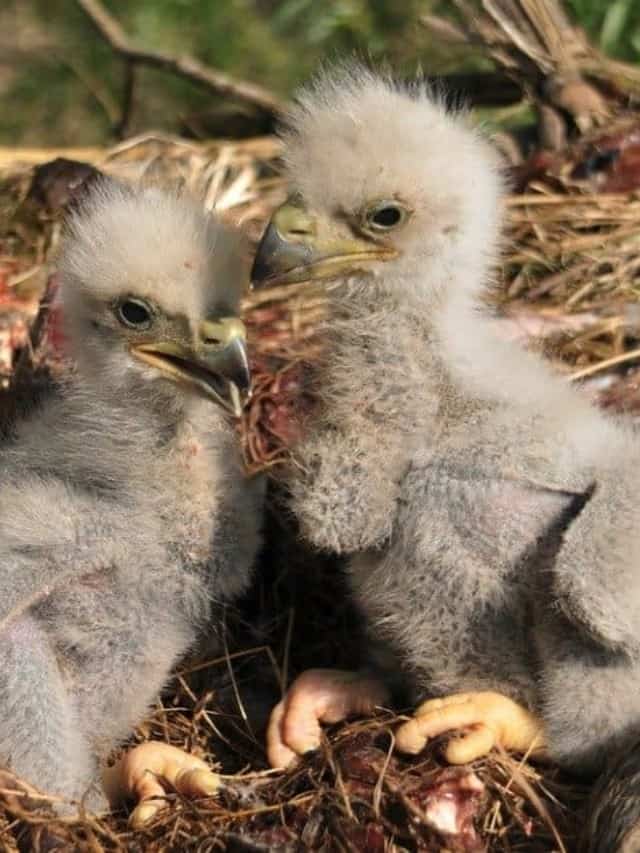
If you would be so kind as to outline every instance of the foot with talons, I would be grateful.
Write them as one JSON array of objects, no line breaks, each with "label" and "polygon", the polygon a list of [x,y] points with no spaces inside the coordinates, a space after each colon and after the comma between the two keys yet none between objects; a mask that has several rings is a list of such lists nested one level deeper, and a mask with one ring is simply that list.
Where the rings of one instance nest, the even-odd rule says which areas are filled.
[{"label": "foot with talons", "polygon": [[104,789],[112,805],[116,806],[127,800],[138,803],[129,818],[131,828],[140,829],[161,810],[167,807],[166,794],[174,791],[191,798],[213,796],[220,788],[220,779],[204,761],[176,747],[164,743],[151,741],[128,750],[115,765],[105,770],[103,777]]},{"label": "foot with talons", "polygon": [[321,723],[336,723],[353,716],[371,714],[376,707],[386,704],[390,700],[385,686],[375,678],[361,673],[326,669],[312,669],[305,672],[296,679],[280,702],[272,712],[267,732],[267,756],[272,767],[284,768],[291,764],[298,756],[318,748],[321,741]]},{"label": "foot with talons", "polygon": [[503,694],[488,692],[455,694],[444,698],[426,701],[418,707],[412,719],[400,726],[396,733],[396,747],[403,752],[416,754],[422,751],[430,738],[462,729],[461,735],[448,743],[444,755],[450,764],[465,764],[486,755],[496,746],[541,760],[547,757],[542,720]]}]

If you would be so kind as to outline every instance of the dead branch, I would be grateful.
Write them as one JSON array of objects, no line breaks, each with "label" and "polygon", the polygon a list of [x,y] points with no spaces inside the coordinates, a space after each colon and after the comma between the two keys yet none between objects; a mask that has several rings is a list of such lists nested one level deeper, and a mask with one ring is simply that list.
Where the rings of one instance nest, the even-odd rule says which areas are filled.
[{"label": "dead branch", "polygon": [[432,15],[425,15],[420,19],[423,25],[450,41],[460,43],[464,38],[492,58],[498,69],[521,86],[528,100],[538,108],[539,136],[543,146],[552,150],[562,150],[569,137],[586,132],[607,122],[637,86],[633,67],[626,75],[623,88],[621,69],[613,70],[610,60],[590,45],[583,31],[571,22],[559,0],[453,0],[460,20],[454,24]]},{"label": "dead branch", "polygon": [[285,103],[268,90],[256,84],[233,77],[223,72],[205,65],[189,55],[178,56],[137,46],[132,42],[119,23],[105,8],[100,0],[76,0],[77,5],[84,11],[98,32],[116,54],[125,60],[127,67],[124,103],[118,128],[125,128],[128,123],[132,100],[134,66],[141,65],[158,68],[176,75],[219,95],[240,100],[269,115],[274,116],[282,112]]}]

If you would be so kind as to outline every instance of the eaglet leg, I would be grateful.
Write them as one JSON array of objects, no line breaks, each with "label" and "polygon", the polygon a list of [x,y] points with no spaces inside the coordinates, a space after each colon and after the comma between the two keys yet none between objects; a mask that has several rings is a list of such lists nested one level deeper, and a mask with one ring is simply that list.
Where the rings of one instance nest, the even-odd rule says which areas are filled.
[{"label": "eaglet leg", "polygon": [[101,804],[101,795],[96,786],[97,764],[83,735],[76,706],[65,682],[45,628],[35,616],[25,613],[5,629],[0,637],[0,657],[3,663],[0,672],[0,767],[6,769],[55,798],[67,800],[84,800],[86,806],[92,810]]}]

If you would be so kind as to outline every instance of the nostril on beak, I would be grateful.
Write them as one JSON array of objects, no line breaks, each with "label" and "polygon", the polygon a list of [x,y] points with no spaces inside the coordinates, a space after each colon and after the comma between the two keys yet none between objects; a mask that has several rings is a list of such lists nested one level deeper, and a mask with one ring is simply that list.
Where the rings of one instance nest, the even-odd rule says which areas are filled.
[{"label": "nostril on beak", "polygon": [[308,236],[312,233],[310,229],[298,228],[294,228],[296,229],[291,229],[287,232],[286,236],[299,236],[303,237]]},{"label": "nostril on beak", "polygon": [[246,337],[246,330],[240,318],[228,316],[229,317],[216,317],[202,322],[198,331],[199,345],[210,350],[214,349],[221,350],[229,346],[234,340],[238,339],[244,341]]}]

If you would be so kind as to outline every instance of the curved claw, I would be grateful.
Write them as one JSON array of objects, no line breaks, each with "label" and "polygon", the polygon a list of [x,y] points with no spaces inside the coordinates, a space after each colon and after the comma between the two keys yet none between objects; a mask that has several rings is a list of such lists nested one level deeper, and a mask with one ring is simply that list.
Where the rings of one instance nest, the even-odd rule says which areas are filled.
[{"label": "curved claw", "polygon": [[205,797],[214,795],[220,787],[220,779],[203,760],[174,746],[157,742],[147,742],[126,752],[114,766],[104,772],[104,787],[111,803],[115,805],[125,800],[133,800],[138,802],[129,819],[131,827],[138,830],[166,806],[167,782],[177,792],[188,797]]},{"label": "curved claw", "polygon": [[354,715],[364,715],[372,713],[376,706],[383,705],[388,701],[388,692],[383,684],[372,677],[358,673],[336,670],[311,669],[305,672],[297,678],[281,701],[272,711],[267,732],[267,756],[272,767],[283,768],[289,765],[300,755],[318,748],[321,741],[321,723],[335,723]]},{"label": "curved claw", "polygon": [[466,730],[461,736],[450,741],[445,750],[445,759],[453,764],[464,764],[488,754],[494,746],[498,745],[507,750],[542,758],[546,755],[542,720],[509,698],[497,693],[488,691],[475,693],[456,694],[440,699],[429,700],[418,707],[413,718],[399,727],[396,733],[396,745],[401,751],[416,754],[424,748],[429,739],[442,734],[460,729]]}]

